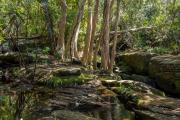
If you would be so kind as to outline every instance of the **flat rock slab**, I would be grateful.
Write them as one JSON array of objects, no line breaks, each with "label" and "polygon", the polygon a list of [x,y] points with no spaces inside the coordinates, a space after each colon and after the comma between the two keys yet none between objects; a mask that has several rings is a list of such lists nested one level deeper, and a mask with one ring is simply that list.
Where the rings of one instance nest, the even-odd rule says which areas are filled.
[{"label": "flat rock slab", "polygon": [[[12,95],[6,94],[5,95],[3,91],[7,91],[7,89],[4,89],[1,93],[2,96],[13,99],[14,104],[15,103],[22,99],[27,101],[21,101],[20,105],[25,105],[26,107],[24,111],[23,109],[22,115],[22,119],[31,120],[87,120],[122,120],[126,119],[130,120],[134,120],[134,113],[129,111],[125,109],[124,105],[120,103],[118,99],[116,94],[112,91],[108,90],[107,88],[102,85],[101,81],[97,80],[94,80],[87,82],[82,85],[78,85],[73,87],[57,88],[52,89],[47,87],[41,86],[37,86],[32,89],[33,90],[26,93],[19,91],[15,91],[15,89],[13,89]],[[16,107],[13,103],[13,106],[9,106],[12,110],[16,109]],[[4,107],[5,103],[2,103],[2,107]],[[1,115],[0,118],[1,120]]]},{"label": "flat rock slab", "polygon": [[119,87],[115,86],[116,87],[111,87],[112,90],[119,95],[119,97],[126,105],[128,107],[133,110],[138,118],[138,119],[143,120],[180,120],[180,99],[170,98],[163,95],[163,92],[160,91],[144,83],[139,82],[130,80],[123,80],[119,82],[120,86]]},{"label": "flat rock slab", "polygon": [[102,80],[102,84],[108,87],[118,86],[119,84],[120,83],[116,80]]},{"label": "flat rock slab", "polygon": [[55,72],[56,75],[59,76],[67,76],[76,75],[78,75],[76,76],[81,75],[81,68],[64,68],[62,69],[57,69]]}]

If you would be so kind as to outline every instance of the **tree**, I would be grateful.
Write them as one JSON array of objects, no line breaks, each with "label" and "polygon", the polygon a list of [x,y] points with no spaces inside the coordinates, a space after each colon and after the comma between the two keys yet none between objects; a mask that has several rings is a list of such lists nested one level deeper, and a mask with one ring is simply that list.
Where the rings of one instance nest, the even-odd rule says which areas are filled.
[{"label": "tree", "polygon": [[101,45],[102,43],[101,57],[101,62],[103,70],[108,70],[109,68],[110,62],[109,47],[109,38],[110,40],[109,35],[109,30],[110,32],[109,28],[109,24],[110,10],[111,0],[104,0],[104,4],[103,17],[102,32],[102,38]]},{"label": "tree", "polygon": [[84,13],[84,9],[86,1],[87,0],[79,0],[78,5],[78,12],[76,17],[75,18],[73,26],[71,31],[68,37],[68,40],[66,46],[66,53],[67,57],[75,58],[79,58],[78,54],[77,43],[79,32],[81,21],[82,18]]},{"label": "tree", "polygon": [[120,14],[120,0],[117,0],[117,8],[116,15],[115,28],[115,33],[113,42],[113,46],[111,55],[110,68],[111,73],[113,70],[113,66],[115,61],[116,49],[117,43],[118,33],[117,35],[119,22]]},{"label": "tree", "polygon": [[51,15],[49,11],[48,0],[40,0],[40,3],[42,8],[44,12],[46,22],[47,28],[47,30],[49,42],[51,45],[51,49],[53,53],[55,48],[54,46],[56,45],[53,43],[55,43],[54,39],[54,35],[53,24]]},{"label": "tree", "polygon": [[60,0],[60,2],[62,17],[60,19],[58,29],[59,27],[59,33],[57,42],[56,51],[59,52],[60,52],[61,57],[62,61],[64,61],[65,43],[64,44],[65,34],[65,29],[66,21],[67,11],[67,7],[66,0]]},{"label": "tree", "polygon": [[88,0],[88,22],[86,35],[85,40],[85,47],[84,48],[82,61],[84,64],[85,66],[87,64],[89,52],[91,40],[92,34],[92,1],[90,0]]},{"label": "tree", "polygon": [[95,55],[93,53],[95,52],[93,50],[94,46],[95,34],[96,30],[96,26],[98,17],[99,9],[99,0],[95,0],[94,13],[93,11],[94,15],[93,13],[92,27],[92,32],[90,46],[89,51],[89,55],[88,53],[89,57],[90,58],[88,58],[90,65],[92,61],[92,57]]}]

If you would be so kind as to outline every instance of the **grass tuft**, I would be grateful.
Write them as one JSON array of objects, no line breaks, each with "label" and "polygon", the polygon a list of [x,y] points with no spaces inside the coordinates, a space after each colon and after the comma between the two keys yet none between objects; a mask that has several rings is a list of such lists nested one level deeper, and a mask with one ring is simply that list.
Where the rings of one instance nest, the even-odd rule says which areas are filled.
[{"label": "grass tuft", "polygon": [[39,83],[50,87],[55,87],[68,86],[82,84],[88,81],[93,79],[93,75],[86,74],[82,74],[79,76],[60,76],[62,77],[56,76],[52,76],[50,80],[43,81],[39,81]]}]

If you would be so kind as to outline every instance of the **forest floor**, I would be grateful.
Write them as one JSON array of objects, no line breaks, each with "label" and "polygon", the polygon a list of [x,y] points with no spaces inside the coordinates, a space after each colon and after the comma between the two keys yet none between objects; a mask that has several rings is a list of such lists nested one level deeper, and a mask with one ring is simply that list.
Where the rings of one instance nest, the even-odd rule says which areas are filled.
[{"label": "forest floor", "polygon": [[59,120],[122,120],[126,119],[129,120],[163,120],[161,119],[168,120],[170,119],[175,120],[180,120],[180,100],[177,98],[171,98],[166,96],[164,92],[151,85],[138,81],[128,80],[121,78],[121,75],[115,74],[113,75],[105,73],[101,71],[92,71],[87,69],[86,67],[76,63],[72,63],[68,62],[64,63],[57,62],[51,55],[46,60],[45,58],[46,63],[32,63],[26,66],[28,69],[21,67],[17,67],[17,66],[7,70],[8,75],[6,75],[6,82],[0,83],[0,91],[1,111],[0,115],[2,119],[8,118],[9,120],[15,118],[19,119],[21,118],[29,120],[31,119],[36,120],[54,120],[55,118]]}]

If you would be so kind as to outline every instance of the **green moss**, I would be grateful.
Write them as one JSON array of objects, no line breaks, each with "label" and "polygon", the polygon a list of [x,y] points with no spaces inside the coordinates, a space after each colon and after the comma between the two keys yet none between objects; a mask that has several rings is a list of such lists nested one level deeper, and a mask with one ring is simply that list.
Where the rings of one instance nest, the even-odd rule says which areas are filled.
[{"label": "green moss", "polygon": [[122,97],[125,101],[128,100],[129,102],[129,100],[135,103],[138,103],[139,99],[138,97],[134,95],[135,91],[132,89],[130,88],[132,87],[123,86],[125,85],[120,85],[120,86],[114,89],[114,92],[119,94],[121,97],[122,95]]},{"label": "green moss", "polygon": [[56,76],[52,76],[50,80],[42,81],[38,82],[44,85],[46,85],[52,87],[65,86],[72,85],[81,84],[93,79],[93,75],[86,74],[82,74],[79,76],[61,76],[63,77]]},{"label": "green moss", "polygon": [[101,80],[110,80],[114,78],[111,76],[98,76],[98,79]]},{"label": "green moss", "polygon": [[9,96],[0,96],[0,104],[1,102],[0,111],[0,120],[12,120],[13,119],[13,115],[15,111],[14,106],[15,108],[15,102],[13,102]]}]

